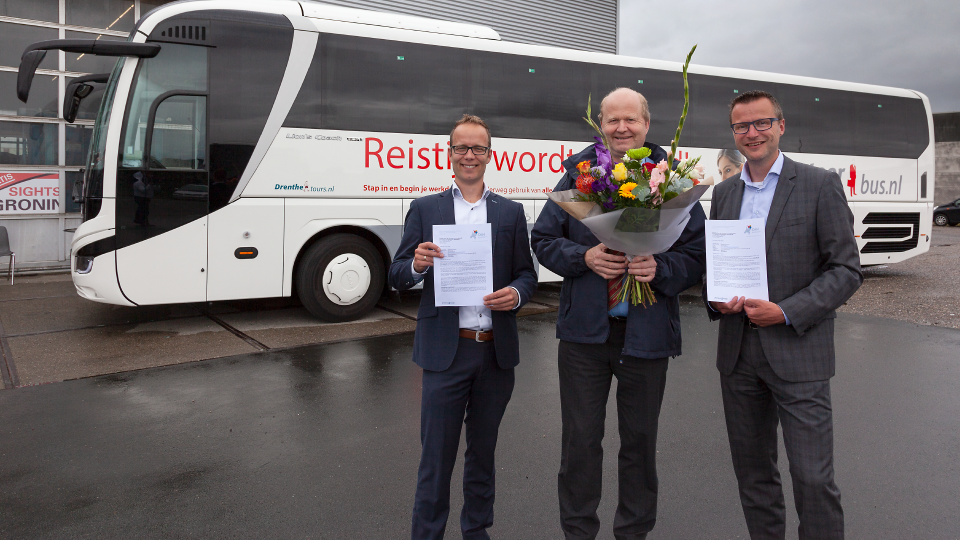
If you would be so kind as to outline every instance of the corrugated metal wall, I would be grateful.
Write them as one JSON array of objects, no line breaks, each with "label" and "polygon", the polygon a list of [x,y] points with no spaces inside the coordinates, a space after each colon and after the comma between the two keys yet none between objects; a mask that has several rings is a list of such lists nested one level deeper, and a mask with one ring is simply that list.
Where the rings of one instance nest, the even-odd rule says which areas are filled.
[{"label": "corrugated metal wall", "polygon": [[412,0],[323,0],[328,4],[490,26],[498,32],[503,40],[530,44],[547,45],[573,49],[611,53],[617,53],[617,0],[520,0],[486,0],[460,1],[442,0],[425,2]]}]

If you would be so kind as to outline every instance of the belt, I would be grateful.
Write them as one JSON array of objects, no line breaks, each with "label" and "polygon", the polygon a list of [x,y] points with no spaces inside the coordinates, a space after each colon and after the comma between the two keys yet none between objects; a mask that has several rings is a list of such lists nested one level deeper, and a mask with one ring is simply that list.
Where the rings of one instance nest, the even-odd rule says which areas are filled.
[{"label": "belt", "polygon": [[492,330],[490,331],[480,331],[460,328],[458,337],[470,339],[474,339],[478,342],[486,342],[493,341],[494,337]]},{"label": "belt", "polygon": [[745,328],[748,329],[755,330],[760,328],[757,324],[753,323],[748,317],[744,316],[743,319]]},{"label": "belt", "polygon": [[609,316],[608,314],[608,317],[609,323],[614,324],[626,324],[627,320],[627,317],[619,316]]}]

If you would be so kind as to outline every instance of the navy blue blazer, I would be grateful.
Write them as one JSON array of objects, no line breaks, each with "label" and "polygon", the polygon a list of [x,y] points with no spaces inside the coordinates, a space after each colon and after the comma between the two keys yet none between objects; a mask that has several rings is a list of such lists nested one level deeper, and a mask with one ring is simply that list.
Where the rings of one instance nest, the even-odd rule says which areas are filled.
[{"label": "navy blue blazer", "polygon": [[[512,285],[519,293],[521,306],[529,300],[536,290],[537,278],[530,250],[525,216],[522,205],[491,192],[486,199],[487,222],[491,224],[493,257],[493,291]],[[433,273],[431,269],[426,272],[418,316],[413,355],[413,361],[424,370],[443,371],[450,367],[457,351],[459,336],[459,307],[435,307]],[[388,273],[389,285],[399,290],[406,290],[418,283],[412,268],[414,252],[420,243],[432,241],[433,225],[455,225],[455,215],[452,189],[414,200],[406,217],[402,240]],[[492,318],[495,350],[499,366],[505,369],[514,368],[519,362],[519,345],[515,311],[492,311]]]},{"label": "navy blue blazer", "polygon": [[[609,334],[606,280],[589,269],[584,260],[585,252],[600,242],[587,228],[552,201],[548,201],[541,212],[531,234],[533,247],[540,264],[564,278],[561,294],[556,333],[558,339],[579,343],[596,344],[605,342]],[[678,295],[699,281],[705,270],[705,214],[699,202],[691,209],[690,219],[679,239],[668,251],[654,256],[657,263],[656,276],[650,283],[657,302],[649,307],[629,306],[623,354],[641,358],[662,358],[681,355],[680,309]],[[565,160],[563,165],[567,172],[557,185],[555,191],[574,189],[578,162],[585,160],[596,163],[595,149],[592,145],[580,153]],[[667,158],[666,150],[647,142],[652,151],[651,158],[656,162]]]}]

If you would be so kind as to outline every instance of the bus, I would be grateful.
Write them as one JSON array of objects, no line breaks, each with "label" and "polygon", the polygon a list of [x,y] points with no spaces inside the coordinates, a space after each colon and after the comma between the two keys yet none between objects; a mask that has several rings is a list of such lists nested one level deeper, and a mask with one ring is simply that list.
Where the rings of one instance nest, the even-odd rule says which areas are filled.
[{"label": "bus", "polygon": [[[354,320],[372,309],[384,291],[386,270],[399,244],[406,213],[413,199],[449,188],[453,176],[447,156],[448,134],[454,121],[467,111],[486,119],[494,135],[486,182],[491,190],[522,203],[531,228],[562,173],[561,161],[591,144],[593,134],[582,118],[590,95],[595,101],[617,86],[633,87],[649,99],[652,118],[647,141],[669,145],[684,102],[681,63],[506,42],[491,28],[332,6],[308,1],[198,0],[164,5],[143,16],[125,42],[57,40],[32,44],[22,56],[17,92],[25,99],[36,66],[49,49],[119,57],[113,72],[73,81],[65,97],[65,118],[100,81],[106,81],[83,177],[81,223],[72,240],[71,273],[79,295],[90,300],[128,306],[296,296],[311,313],[326,321]],[[862,265],[898,262],[928,251],[933,205],[934,151],[931,109],[927,97],[915,91],[777,74],[694,65],[690,67],[690,111],[682,136],[680,157],[700,156],[708,170],[732,144],[727,105],[737,93],[755,88],[772,92],[783,105],[787,126],[780,148],[794,160],[837,171],[847,187]],[[540,268],[541,282],[561,279]]]}]

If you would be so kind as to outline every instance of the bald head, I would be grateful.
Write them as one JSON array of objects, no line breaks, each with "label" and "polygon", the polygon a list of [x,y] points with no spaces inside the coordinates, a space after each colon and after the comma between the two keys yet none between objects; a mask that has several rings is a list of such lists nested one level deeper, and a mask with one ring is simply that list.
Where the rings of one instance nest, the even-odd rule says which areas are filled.
[{"label": "bald head", "polygon": [[604,114],[608,106],[614,106],[618,109],[623,109],[628,108],[639,112],[639,117],[649,124],[650,118],[648,104],[646,98],[638,92],[630,88],[620,87],[612,91],[605,96],[601,102],[599,117],[602,124]]},{"label": "bald head", "polygon": [[646,99],[640,93],[628,88],[618,88],[607,95],[601,103],[599,118],[600,127],[606,141],[614,163],[619,163],[627,150],[640,147],[644,145],[650,122],[650,117]]}]

